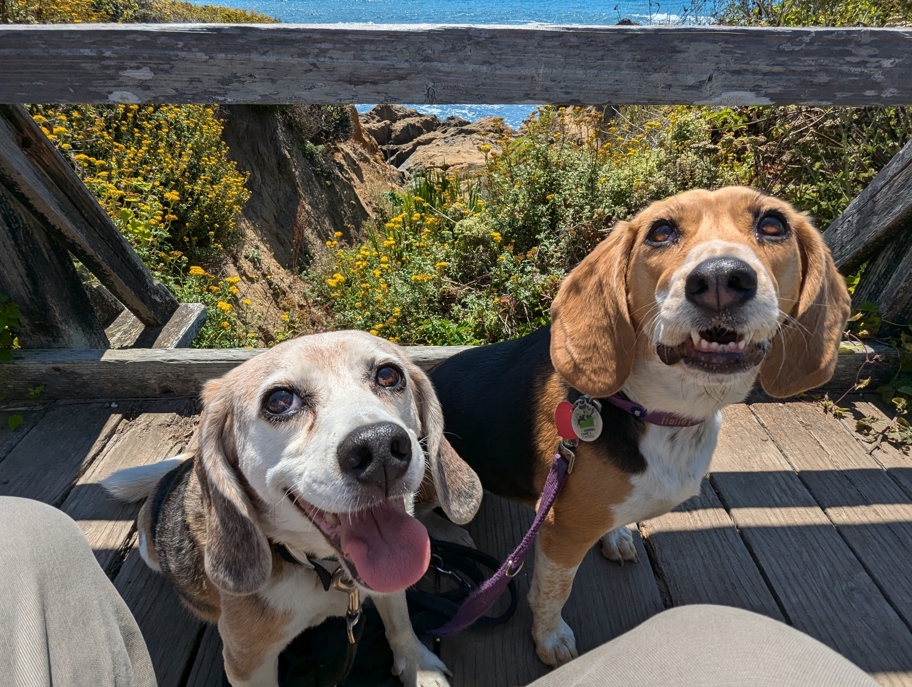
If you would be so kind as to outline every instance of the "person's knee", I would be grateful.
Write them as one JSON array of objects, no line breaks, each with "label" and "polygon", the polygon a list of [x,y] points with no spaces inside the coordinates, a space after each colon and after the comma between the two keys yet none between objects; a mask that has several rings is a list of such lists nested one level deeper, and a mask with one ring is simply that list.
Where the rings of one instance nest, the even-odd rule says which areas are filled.
[{"label": "person's knee", "polygon": [[91,557],[91,550],[81,529],[70,517],[56,508],[34,500],[14,497],[0,497],[0,549],[18,559],[25,557],[36,559],[51,557],[57,560],[71,556],[83,557],[87,554]]}]

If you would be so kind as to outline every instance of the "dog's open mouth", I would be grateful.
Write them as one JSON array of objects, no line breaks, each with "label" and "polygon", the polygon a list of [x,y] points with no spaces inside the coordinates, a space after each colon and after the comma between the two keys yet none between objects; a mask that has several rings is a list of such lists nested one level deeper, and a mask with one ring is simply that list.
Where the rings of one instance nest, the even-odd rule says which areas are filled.
[{"label": "dog's open mouth", "polygon": [[665,364],[672,365],[681,362],[690,367],[717,374],[729,374],[745,371],[759,365],[771,345],[765,340],[758,342],[750,340],[743,334],[721,327],[714,328],[692,332],[690,337],[677,346],[668,346],[661,344],[657,346],[657,354]]},{"label": "dog's open mouth", "polygon": [[332,513],[319,509],[290,491],[289,497],[300,511],[316,526],[343,560],[349,571],[363,586],[380,593],[392,593],[413,585],[425,574],[430,561],[430,544],[427,531],[421,523],[407,513],[404,497],[395,497],[366,509],[352,512]]}]

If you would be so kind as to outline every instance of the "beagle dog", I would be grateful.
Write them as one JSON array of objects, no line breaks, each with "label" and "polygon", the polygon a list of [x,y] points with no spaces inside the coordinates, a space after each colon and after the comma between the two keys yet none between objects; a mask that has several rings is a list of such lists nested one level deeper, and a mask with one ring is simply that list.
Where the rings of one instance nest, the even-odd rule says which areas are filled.
[{"label": "beagle dog", "polygon": [[[532,632],[538,655],[547,665],[558,666],[577,656],[574,633],[560,615],[583,557],[597,541],[608,560],[637,560],[631,533],[625,525],[662,515],[698,492],[717,442],[723,407],[744,400],[758,377],[767,394],[784,398],[826,382],[834,371],[841,334],[850,311],[849,294],[824,242],[807,217],[782,201],[746,187],[730,187],[715,191],[693,190],[653,204],[629,222],[621,222],[564,280],[551,307],[552,325],[523,338],[464,352],[441,364],[431,376],[443,409],[448,439],[490,491],[534,506],[539,498],[558,443],[554,409],[563,401],[575,402],[584,394],[601,401],[602,433],[592,442],[579,442],[573,470],[538,535],[533,582],[528,596],[534,617]],[[671,420],[664,426],[641,421],[644,412]],[[621,399],[627,410],[608,401]]]},{"label": "beagle dog", "polygon": [[313,563],[335,571],[373,601],[383,621],[394,656],[393,670],[406,686],[436,687],[447,685],[445,665],[416,638],[407,611],[404,589],[418,581],[427,569],[431,550],[426,529],[411,515],[414,497],[428,471],[443,509],[453,522],[465,523],[474,516],[482,496],[480,481],[444,439],[441,409],[427,376],[406,358],[398,346],[363,332],[347,331],[306,336],[282,343],[205,385],[202,415],[193,450],[183,456],[115,473],[103,483],[112,494],[126,500],[146,499],[138,517],[140,551],[146,563],[169,578],[186,606],[204,620],[218,623],[227,677],[233,686],[277,686],[278,655],[295,636],[329,617],[346,615],[349,593],[325,587]]}]

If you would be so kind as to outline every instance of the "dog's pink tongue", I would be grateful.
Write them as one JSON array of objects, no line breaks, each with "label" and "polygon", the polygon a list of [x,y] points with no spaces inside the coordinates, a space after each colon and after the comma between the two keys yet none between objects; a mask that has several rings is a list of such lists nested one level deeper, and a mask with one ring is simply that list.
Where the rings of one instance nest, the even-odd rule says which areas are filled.
[{"label": "dog's pink tongue", "polygon": [[341,515],[340,540],[342,552],[355,565],[358,575],[369,588],[382,593],[395,592],[414,584],[425,574],[430,561],[430,544],[427,531],[423,525],[404,511],[388,503],[349,516]]}]

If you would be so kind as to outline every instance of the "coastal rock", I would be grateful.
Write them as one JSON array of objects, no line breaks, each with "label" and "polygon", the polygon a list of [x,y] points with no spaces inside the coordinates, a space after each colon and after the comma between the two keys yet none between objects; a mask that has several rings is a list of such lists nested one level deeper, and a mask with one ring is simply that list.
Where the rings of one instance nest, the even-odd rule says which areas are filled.
[{"label": "coastal rock", "polygon": [[398,105],[377,105],[367,113],[360,115],[363,130],[374,138],[384,158],[389,164],[412,174],[433,167],[444,167],[453,171],[465,173],[479,172],[484,166],[486,153],[482,146],[491,146],[488,150],[497,150],[502,137],[513,137],[516,133],[504,124],[502,118],[488,117],[473,123],[457,117],[450,117],[442,121],[435,116],[421,114],[415,110]]},{"label": "coastal rock", "polygon": [[238,221],[240,231],[256,237],[258,243],[285,269],[294,269],[305,255],[319,251],[336,231],[351,238],[375,212],[374,203],[379,191],[401,185],[403,176],[383,161],[374,140],[362,131],[352,107],[353,126],[352,139],[319,147],[307,145],[273,108],[238,105],[220,107],[224,123],[223,138],[240,171],[248,175],[247,187],[253,192]]}]

